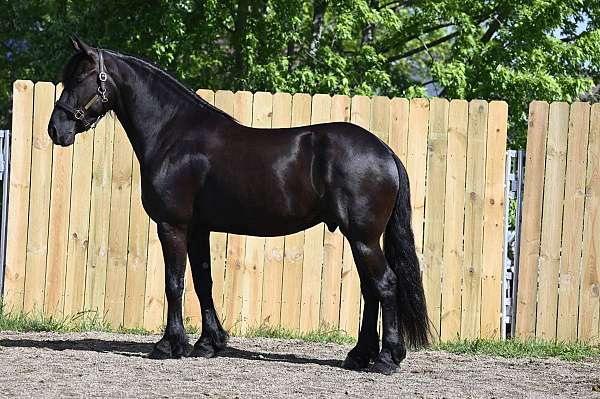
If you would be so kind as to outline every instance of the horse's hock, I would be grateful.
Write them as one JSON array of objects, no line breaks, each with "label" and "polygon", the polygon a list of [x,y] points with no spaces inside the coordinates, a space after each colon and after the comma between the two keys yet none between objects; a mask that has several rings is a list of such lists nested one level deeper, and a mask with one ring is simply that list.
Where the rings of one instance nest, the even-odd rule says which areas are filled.
[{"label": "horse's hock", "polygon": [[[141,204],[139,166],[120,123],[111,114],[102,119],[92,134],[79,135],[74,147],[64,148],[52,145],[45,128],[55,100],[62,88],[45,82],[16,81],[14,88],[8,239],[4,295],[6,308],[55,315],[69,315],[85,310],[96,311],[112,324],[156,330],[165,322],[164,265],[155,225],[147,216]],[[332,121],[349,121],[368,129],[390,145],[405,165],[410,176],[414,230],[423,272],[423,282],[436,338],[500,338],[503,265],[504,192],[507,107],[502,101],[423,99],[407,99],[380,97],[258,93],[198,90],[204,99],[236,117],[243,124],[261,127],[285,127]],[[348,244],[339,231],[332,233],[322,224],[302,232],[284,237],[262,238],[212,233],[211,244],[215,305],[226,327],[242,331],[266,323],[304,332],[324,327],[338,329],[357,335],[362,307],[359,281]],[[587,160],[587,180],[573,185],[572,190],[583,190],[573,216],[582,222],[562,235],[563,247],[572,236],[583,237],[583,259],[576,278],[583,279],[577,294],[592,320],[579,321],[580,338],[598,337],[599,313],[597,290],[600,258],[591,243],[598,241],[598,143],[600,111],[595,105],[591,113],[592,129],[559,133],[586,136],[577,151]],[[527,169],[527,182],[533,182],[525,191],[524,231],[542,235],[541,245],[544,249],[545,225],[555,229],[562,223],[540,222],[542,212],[531,208],[553,184],[535,167]],[[536,325],[535,303],[541,294],[558,296],[558,280],[537,289],[531,266],[520,277],[519,324]],[[528,163],[545,166],[530,152],[547,145],[531,141],[531,137],[550,142],[556,123],[553,112],[569,112],[550,108],[549,136],[547,115],[535,118],[546,121],[546,126],[530,125]],[[199,325],[201,317],[188,266],[183,310],[190,323]],[[559,159],[568,175],[575,174],[571,143],[565,157]],[[532,246],[522,255],[529,266],[541,253]],[[570,116],[584,124],[579,114],[591,111],[574,105]],[[558,325],[563,313],[537,324],[545,326]],[[552,209],[560,205],[543,203],[544,215],[556,214]],[[555,301],[565,310],[574,302],[568,297]],[[525,336],[538,331],[516,327]],[[524,232],[523,245],[532,245]],[[539,104],[531,107],[537,116]],[[562,271],[552,269],[552,277]]]}]

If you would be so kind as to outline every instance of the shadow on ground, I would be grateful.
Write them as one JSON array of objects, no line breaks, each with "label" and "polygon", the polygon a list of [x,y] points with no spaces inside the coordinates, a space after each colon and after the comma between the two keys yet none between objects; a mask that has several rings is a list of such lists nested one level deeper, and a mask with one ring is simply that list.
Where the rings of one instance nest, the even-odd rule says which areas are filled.
[{"label": "shadow on ground", "polygon": [[[0,348],[6,347],[39,348],[60,351],[68,350],[85,351],[90,351],[104,353],[111,353],[125,356],[146,357],[153,347],[154,343],[144,343],[129,341],[114,341],[98,339],[64,340],[44,340],[22,339],[0,339]],[[341,367],[341,360],[335,359],[320,359],[308,357],[300,357],[293,354],[282,354],[263,352],[257,352],[244,350],[233,347],[228,347],[217,355],[218,357],[244,359],[249,360],[273,362],[280,362],[296,364],[315,364],[324,366]]]}]

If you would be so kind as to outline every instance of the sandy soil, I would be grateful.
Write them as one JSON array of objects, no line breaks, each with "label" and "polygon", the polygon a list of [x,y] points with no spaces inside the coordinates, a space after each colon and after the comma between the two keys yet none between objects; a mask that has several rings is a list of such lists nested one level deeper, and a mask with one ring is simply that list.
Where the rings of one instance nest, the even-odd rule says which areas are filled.
[{"label": "sandy soil", "polygon": [[350,347],[332,344],[316,344],[290,340],[232,338],[228,349],[215,359],[150,360],[145,357],[158,337],[96,333],[61,334],[0,332],[0,396],[17,398],[48,397],[186,397],[231,398],[285,397],[338,398],[600,398],[600,392],[593,391],[600,385],[600,358],[574,363],[551,359],[509,359],[481,356],[466,356],[427,351],[411,353],[403,363],[400,372],[390,376],[342,370],[340,364]]}]

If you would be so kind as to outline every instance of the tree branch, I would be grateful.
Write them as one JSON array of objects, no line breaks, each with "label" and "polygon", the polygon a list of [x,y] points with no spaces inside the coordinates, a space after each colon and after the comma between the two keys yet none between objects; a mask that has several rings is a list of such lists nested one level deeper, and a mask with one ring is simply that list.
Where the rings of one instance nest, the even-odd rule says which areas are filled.
[{"label": "tree branch", "polygon": [[[446,22],[431,27],[417,34],[414,34],[408,37],[395,40],[393,44],[386,48],[380,48],[380,52],[387,52],[393,49],[400,43],[405,44],[411,41],[419,38],[420,36],[428,34],[440,29],[452,26],[455,24]],[[411,29],[406,29],[409,30]]]},{"label": "tree branch", "polygon": [[484,34],[481,39],[483,43],[487,43],[491,40],[493,36],[501,26],[501,22],[498,18],[494,18],[490,24],[487,31]]},{"label": "tree branch", "polygon": [[389,57],[387,61],[389,63],[412,56],[426,50],[439,45],[452,39],[460,34],[458,30],[454,32],[435,40],[414,49],[408,51],[402,54],[395,56]]},{"label": "tree branch", "polygon": [[391,6],[395,6],[392,8],[406,7],[416,3],[416,0],[406,0],[404,1],[391,1],[387,3],[379,5],[377,8],[379,10],[390,7]]}]

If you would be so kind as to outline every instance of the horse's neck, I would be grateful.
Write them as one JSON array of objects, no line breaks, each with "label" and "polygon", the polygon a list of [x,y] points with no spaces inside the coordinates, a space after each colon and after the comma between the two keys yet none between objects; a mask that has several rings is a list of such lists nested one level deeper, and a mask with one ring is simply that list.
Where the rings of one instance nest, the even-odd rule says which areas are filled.
[{"label": "horse's neck", "polygon": [[140,63],[130,62],[114,57],[115,63],[119,65],[118,72],[113,78],[120,92],[114,109],[128,136],[137,157],[141,165],[151,161],[152,154],[161,141],[161,135],[174,133],[165,131],[169,124],[178,113],[185,112],[189,106],[173,88],[153,71],[149,71]]}]

